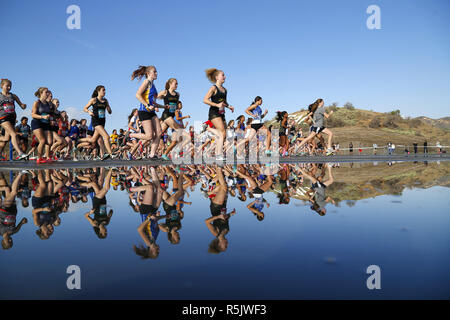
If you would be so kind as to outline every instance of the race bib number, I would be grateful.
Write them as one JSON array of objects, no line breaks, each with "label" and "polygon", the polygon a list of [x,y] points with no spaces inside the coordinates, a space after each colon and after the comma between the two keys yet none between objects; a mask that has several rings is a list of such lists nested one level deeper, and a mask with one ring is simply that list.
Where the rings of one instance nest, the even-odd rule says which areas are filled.
[{"label": "race bib number", "polygon": [[[49,123],[49,120],[47,119],[41,119],[41,122],[44,123]],[[49,114],[47,113],[42,113],[41,116],[46,116]]]},{"label": "race bib number", "polygon": [[106,215],[107,210],[107,206],[105,205],[101,205],[99,209],[99,214],[102,215]]},{"label": "race bib number", "polygon": [[13,103],[7,103],[3,105],[4,111],[7,113],[14,113],[15,111],[15,107]]},{"label": "race bib number", "polygon": [[5,226],[6,225],[15,225],[16,221],[16,216],[14,215],[9,215],[5,217],[3,222]]},{"label": "race bib number", "polygon": [[220,107],[219,110],[219,114],[222,114],[220,115],[225,114],[225,107]]},{"label": "race bib number", "polygon": [[176,104],[170,103],[169,104],[169,111],[170,113],[174,113],[177,107]]},{"label": "race bib number", "polygon": [[105,109],[99,109],[98,112],[98,118],[102,119],[105,118]]}]

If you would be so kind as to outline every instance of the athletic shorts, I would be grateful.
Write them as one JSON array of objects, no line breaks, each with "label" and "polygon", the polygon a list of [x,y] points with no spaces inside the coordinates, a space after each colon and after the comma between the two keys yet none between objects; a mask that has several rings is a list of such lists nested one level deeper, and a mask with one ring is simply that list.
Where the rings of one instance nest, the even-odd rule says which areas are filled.
[{"label": "athletic shorts", "polygon": [[41,121],[37,119],[33,119],[31,123],[31,127],[33,131],[38,129],[42,129],[44,131],[50,131],[50,127],[49,123],[44,123]]},{"label": "athletic shorts", "polygon": [[148,215],[148,214],[152,215],[156,213],[157,209],[153,205],[141,204],[139,208],[140,214],[144,215]]},{"label": "athletic shorts", "polygon": [[212,107],[209,109],[208,120],[212,120],[216,118],[221,117],[225,123],[225,114],[221,114],[219,113],[219,109],[216,107]]},{"label": "athletic shorts", "polygon": [[257,131],[265,125],[263,124],[259,123],[261,124],[251,124],[251,128]]},{"label": "athletic shorts", "polygon": [[101,118],[91,117],[91,121],[93,128],[94,128],[99,125],[104,127],[106,122],[106,119],[105,118]]},{"label": "athletic shorts", "polygon": [[140,121],[143,121],[150,120],[154,117],[158,117],[157,116],[155,112],[156,111],[147,112],[149,111],[138,111],[138,116]]},{"label": "athletic shorts", "polygon": [[9,122],[11,123],[13,127],[15,127],[16,115],[14,114],[8,114],[8,115],[1,119],[0,120],[0,124],[5,122]]},{"label": "athletic shorts", "polygon": [[326,128],[322,126],[323,127],[317,127],[311,126],[310,128],[310,132],[314,132],[318,134],[322,132],[322,131]]},{"label": "athletic shorts", "polygon": [[173,113],[168,112],[164,111],[162,114],[160,119],[162,120],[160,121],[165,121],[166,119],[171,118],[175,119],[175,114]]}]

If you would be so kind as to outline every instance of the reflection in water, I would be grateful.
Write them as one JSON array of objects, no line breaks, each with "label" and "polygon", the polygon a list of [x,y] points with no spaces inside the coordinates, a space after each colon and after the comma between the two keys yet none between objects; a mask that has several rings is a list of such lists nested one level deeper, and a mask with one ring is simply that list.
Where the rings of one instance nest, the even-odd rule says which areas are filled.
[{"label": "reflection in water", "polygon": [[[133,244],[134,252],[142,258],[157,258],[160,250],[157,240],[160,232],[166,233],[169,243],[175,245],[180,243],[184,206],[193,204],[184,200],[198,186],[205,199],[200,201],[209,202],[210,216],[204,220],[206,227],[214,237],[209,246],[209,253],[219,253],[227,250],[228,244],[227,234],[230,230],[230,221],[237,211],[227,205],[229,195],[244,203],[248,211],[254,215],[257,221],[263,221],[266,215],[265,208],[270,208],[270,203],[264,198],[268,191],[275,193],[278,200],[278,205],[289,205],[292,198],[300,200],[314,212],[322,216],[327,214],[327,204],[331,203],[337,207],[342,200],[350,207],[355,206],[355,201],[373,196],[384,194],[400,194],[408,180],[411,185],[424,184],[419,180],[404,179],[428,167],[416,164],[414,168],[397,164],[399,170],[393,171],[389,168],[391,176],[386,176],[380,166],[355,165],[351,164],[344,168],[337,164],[314,164],[244,165],[220,165],[140,167],[23,171],[7,179],[3,173],[0,174],[0,188],[4,192],[0,211],[1,219],[2,249],[10,249],[13,245],[12,236],[20,231],[22,226],[29,221],[24,217],[17,223],[17,208],[15,198],[19,194],[23,208],[27,208],[31,197],[33,222],[36,228],[35,234],[42,240],[49,239],[61,223],[60,214],[68,211],[71,204],[86,203],[91,199],[92,207],[84,216],[99,239],[107,238],[109,225],[113,216],[113,209],[108,206],[107,194],[111,188],[127,192],[129,209],[140,214],[141,222],[137,230],[144,244]],[[335,181],[333,170],[338,172],[343,171],[342,182]],[[444,175],[440,179],[440,185],[446,185],[448,180],[447,167]],[[401,203],[399,200],[390,202]],[[351,194],[345,192],[351,190]]]},{"label": "reflection in water", "polygon": [[[448,258],[443,259],[449,234],[442,230],[431,235],[426,230],[437,230],[448,222],[442,202],[447,201],[445,188],[434,195],[427,194],[424,199],[435,199],[426,206],[439,205],[433,212],[436,217],[426,220],[420,209],[414,214],[409,207],[413,198],[403,198],[404,189],[425,189],[437,186],[449,187],[450,167],[446,164],[397,163],[376,165],[356,163],[352,164],[205,165],[75,169],[10,172],[0,173],[1,204],[0,209],[0,230],[2,237],[2,254],[7,255],[11,270],[23,268],[23,259],[42,254],[63,263],[93,264],[88,272],[113,269],[122,274],[148,274],[147,268],[140,269],[138,261],[143,259],[167,277],[157,281],[161,289],[169,276],[172,287],[178,287],[181,282],[202,284],[218,270],[224,275],[219,284],[226,293],[234,292],[230,285],[239,285],[239,280],[229,278],[233,273],[224,273],[234,262],[243,263],[240,271],[253,286],[249,286],[244,297],[260,296],[270,298],[280,296],[264,295],[259,280],[262,275],[257,266],[263,264],[273,269],[283,263],[287,274],[277,275],[277,281],[266,278],[277,292],[286,292],[291,297],[302,296],[297,289],[288,289],[292,280],[303,278],[298,270],[305,272],[304,285],[313,279],[321,279],[321,274],[311,274],[305,262],[318,261],[325,266],[339,262],[339,267],[354,270],[347,263],[356,259],[355,263],[374,263],[371,258],[365,261],[365,252],[347,255],[346,251],[359,252],[354,243],[365,243],[360,247],[383,248],[374,260],[383,262],[384,243],[371,241],[391,236],[387,258],[404,260],[415,253],[415,247],[403,254],[407,246],[423,244],[422,252],[428,252],[431,244],[437,254],[435,264],[428,259],[420,259],[423,268],[440,265],[448,267]],[[129,297],[139,285],[122,277],[120,282]],[[206,289],[200,289],[192,296],[187,287],[180,297],[208,297]],[[379,203],[368,200],[382,195],[392,195]],[[13,277],[3,284],[9,288],[17,280]],[[21,295],[20,285],[16,285],[15,294]],[[355,226],[349,229],[348,216]],[[104,288],[104,297],[113,292]],[[51,266],[43,261],[43,271]],[[392,235],[393,230],[408,231]],[[179,270],[175,274],[171,268],[176,265]],[[389,214],[389,205],[397,214]],[[423,237],[421,241],[412,241],[415,237]],[[353,281],[360,281],[356,272]],[[375,213],[367,216],[364,210]],[[190,263],[198,264],[191,268]]]}]

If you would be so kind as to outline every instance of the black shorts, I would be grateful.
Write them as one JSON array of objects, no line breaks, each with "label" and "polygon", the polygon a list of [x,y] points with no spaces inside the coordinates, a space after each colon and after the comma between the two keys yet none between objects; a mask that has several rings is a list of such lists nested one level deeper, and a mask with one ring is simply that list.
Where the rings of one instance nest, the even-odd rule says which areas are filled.
[{"label": "black shorts", "polygon": [[141,204],[139,208],[140,214],[146,215],[151,214],[149,215],[154,215],[158,209],[153,206],[154,205]]},{"label": "black shorts", "polygon": [[259,123],[261,124],[251,124],[251,128],[255,130],[256,131],[257,131],[265,125],[263,124]]},{"label": "black shorts", "polygon": [[99,118],[93,117],[92,116],[91,121],[93,128],[94,128],[100,125],[104,127],[106,122],[106,119],[104,118]]},{"label": "black shorts", "polygon": [[310,128],[310,132],[314,132],[318,134],[322,132],[325,128],[324,126],[319,127],[311,126]]},{"label": "black shorts", "polygon": [[313,190],[318,188],[320,187],[325,189],[326,187],[327,186],[319,181],[315,182],[317,183],[313,183],[311,189],[313,189]]},{"label": "black shorts", "polygon": [[50,127],[49,123],[45,123],[40,120],[36,119],[33,119],[31,123],[32,132],[33,131],[38,129],[42,129],[44,131],[50,131]]},{"label": "black shorts", "polygon": [[171,118],[175,119],[175,115],[173,112],[173,114],[169,112],[164,111],[161,116],[160,120],[163,121],[164,121],[169,118]]},{"label": "black shorts", "polygon": [[260,195],[264,194],[264,191],[258,187],[255,187],[253,190],[253,194],[260,194]]},{"label": "black shorts", "polygon": [[24,143],[28,143],[28,137],[18,136],[17,136],[20,141]]},{"label": "black shorts", "polygon": [[0,120],[0,124],[5,122],[9,122],[11,123],[13,127],[15,127],[16,115],[14,114],[9,114],[7,115],[1,119]]},{"label": "black shorts", "polygon": [[138,116],[140,121],[143,121],[150,120],[154,117],[158,117],[157,116],[155,112],[156,111],[147,112],[149,111],[138,111]]},{"label": "black shorts", "polygon": [[225,114],[221,114],[219,113],[219,109],[216,107],[212,107],[209,109],[208,120],[212,120],[216,118],[221,117],[225,123]]}]

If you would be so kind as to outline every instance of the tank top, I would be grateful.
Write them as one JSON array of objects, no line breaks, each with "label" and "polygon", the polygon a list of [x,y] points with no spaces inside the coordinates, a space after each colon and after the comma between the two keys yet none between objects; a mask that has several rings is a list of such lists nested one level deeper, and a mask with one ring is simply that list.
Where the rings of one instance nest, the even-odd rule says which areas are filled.
[{"label": "tank top", "polygon": [[167,90],[167,93],[165,97],[164,98],[164,104],[169,106],[169,109],[165,109],[164,112],[165,113],[170,116],[174,117],[175,115],[175,111],[176,111],[179,99],[179,95],[176,91],[174,95],[170,94],[169,90]]},{"label": "tank top", "polygon": [[261,110],[260,106],[256,106],[252,111],[252,114],[257,117],[252,120],[252,124],[260,124],[262,120],[262,108]]},{"label": "tank top", "polygon": [[[219,104],[217,103],[225,102],[226,104],[227,96],[227,90],[223,86],[224,92],[221,92],[217,86],[218,85],[214,85],[216,88],[216,93],[211,96],[211,102]],[[219,114],[225,114],[225,107],[218,108],[216,107],[212,107],[211,105],[211,108],[216,108],[219,110]]]},{"label": "tank top", "polygon": [[7,96],[3,95],[0,91],[0,119],[4,118],[9,115],[14,114],[15,114],[15,108],[13,95],[11,93]]},{"label": "tank top", "polygon": [[[183,125],[182,120],[178,120],[175,118],[174,118],[176,123],[177,123],[182,126]],[[179,117],[182,117],[182,113],[180,109],[179,113]]]},{"label": "tank top", "polygon": [[96,97],[96,102],[92,105],[93,109],[93,113],[95,118],[98,119],[105,119],[105,114],[108,103],[106,99],[103,100],[105,101],[101,101],[97,98]]},{"label": "tank top", "polygon": [[[51,113],[51,109],[50,105],[46,102],[47,103],[42,103],[41,100],[38,100],[38,103],[37,114],[43,116],[49,115]],[[43,123],[47,124],[49,123],[49,119],[39,119],[40,122]]]},{"label": "tank top", "polygon": [[[156,89],[153,83],[152,82],[150,87],[150,82],[149,85],[143,95],[144,100],[147,104],[152,105],[154,105],[157,95],[158,94]],[[141,103],[140,106],[139,111],[144,111],[149,112],[144,104]]]}]

